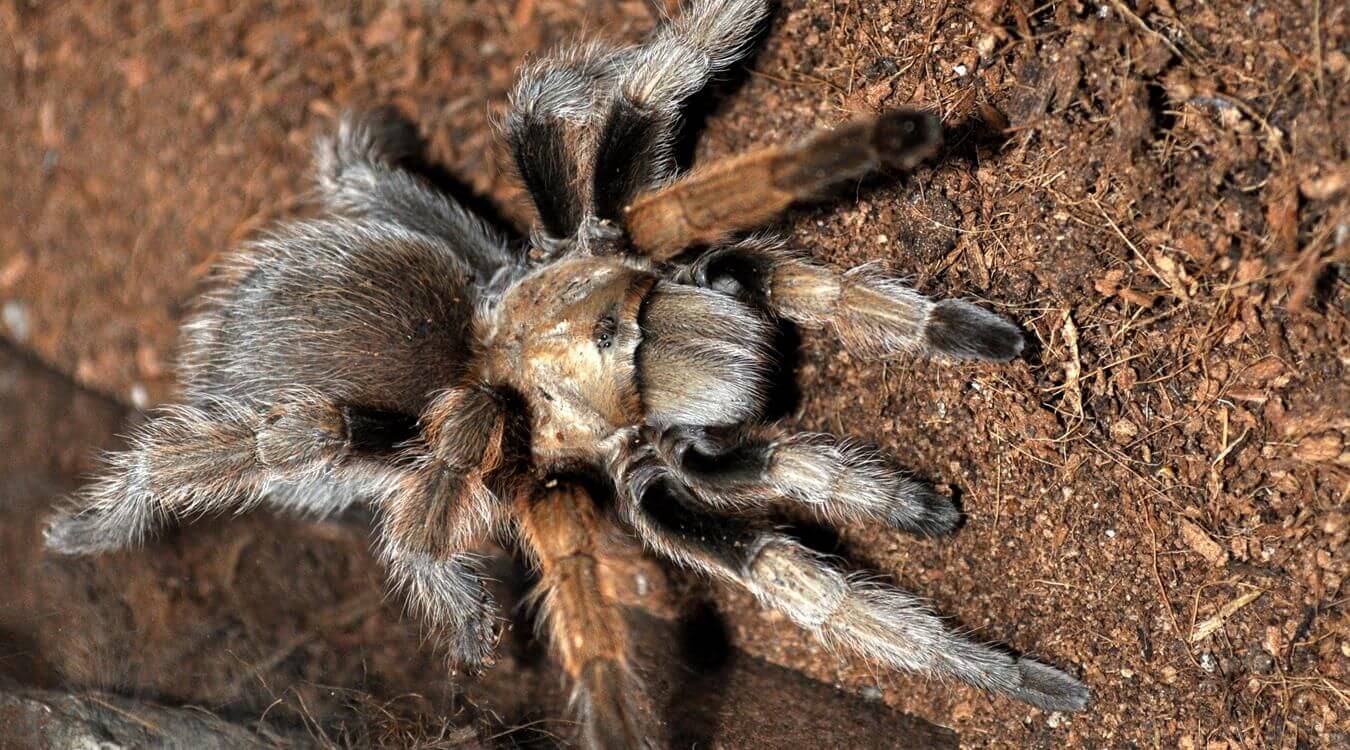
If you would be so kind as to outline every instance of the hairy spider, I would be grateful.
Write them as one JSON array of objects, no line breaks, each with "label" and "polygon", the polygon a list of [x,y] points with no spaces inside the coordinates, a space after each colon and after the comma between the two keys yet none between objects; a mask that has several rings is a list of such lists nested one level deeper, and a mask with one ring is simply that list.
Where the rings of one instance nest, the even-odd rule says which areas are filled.
[{"label": "hairy spider", "polygon": [[945,675],[1049,709],[1080,710],[1089,699],[1086,687],[1057,669],[976,642],[949,629],[918,597],[849,576],[773,527],[764,511],[775,502],[799,503],[835,521],[866,519],[927,536],[951,531],[960,518],[954,504],[868,448],[824,434],[786,434],[763,424],[779,323],[835,330],[849,350],[875,359],[917,351],[962,359],[1007,360],[1020,354],[1023,337],[1011,323],[961,300],[932,301],[871,267],[840,273],[748,231],[771,221],[791,204],[878,168],[910,169],[937,150],[941,129],[929,114],[895,110],[680,174],[671,155],[683,101],[745,55],[768,10],[769,0],[692,0],[683,15],[663,21],[646,42],[630,48],[580,45],[525,67],[512,94],[503,133],[539,216],[528,253],[515,250],[483,222],[407,168],[421,147],[413,127],[388,111],[348,117],[317,149],[318,189],[328,216],[284,226],[225,261],[199,312],[186,324],[185,403],[155,415],[72,509],[52,521],[46,543],[64,553],[91,553],[137,543],[169,523],[263,504],[322,517],[364,500],[376,509],[379,551],[394,585],[463,665],[486,665],[495,644],[495,616],[471,550],[489,534],[514,539],[538,567],[545,615],[557,657],[572,680],[585,745],[614,748],[660,742],[645,716],[600,539],[614,527],[635,535],[656,555],[744,588],[830,646],[851,650],[888,667]]}]

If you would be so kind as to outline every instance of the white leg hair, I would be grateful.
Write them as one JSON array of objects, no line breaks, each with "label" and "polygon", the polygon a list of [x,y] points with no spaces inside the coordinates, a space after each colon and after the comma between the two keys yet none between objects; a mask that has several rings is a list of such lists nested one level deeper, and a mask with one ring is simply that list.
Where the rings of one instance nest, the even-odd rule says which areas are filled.
[{"label": "white leg hair", "polygon": [[680,14],[662,24],[634,54],[622,60],[622,70],[618,85],[621,94],[639,109],[662,112],[673,119],[684,100],[704,87],[712,76],[724,71],[748,54],[755,35],[769,12],[768,0],[691,0]]},{"label": "white leg hair", "polygon": [[933,676],[950,676],[981,689],[999,692],[1048,710],[1081,710],[1087,703],[1088,691],[1081,683],[1057,669],[1026,658],[1018,658],[955,633],[921,599],[901,590],[846,576],[791,539],[766,535],[740,574],[741,582],[764,605],[778,610],[825,643],[857,653],[876,663]]},{"label": "white leg hair", "polygon": [[214,513],[245,511],[263,500],[272,481],[308,484],[333,468],[347,454],[339,410],[319,395],[298,390],[267,413],[233,402],[215,399],[204,406],[177,406],[164,409],[131,437],[129,450],[108,455],[103,476],[80,493],[70,508],[55,515],[47,530],[46,543],[52,549],[69,554],[93,553],[139,544],[166,523]]},{"label": "white leg hair", "polygon": [[343,113],[336,134],[318,139],[315,145],[315,177],[323,204],[330,212],[351,218],[366,218],[384,221],[443,240],[471,267],[480,282],[488,282],[499,269],[517,262],[504,239],[484,221],[401,165],[421,154],[422,144],[414,125],[390,108],[370,111]]},{"label": "white leg hair", "polygon": [[929,484],[905,476],[888,457],[867,445],[822,433],[775,434],[771,432],[736,437],[727,443],[710,439],[698,431],[670,430],[658,438],[665,459],[697,495],[714,507],[760,506],[784,499],[808,507],[829,522],[872,521],[926,535],[948,533],[959,523],[960,513],[949,499],[935,492]]},{"label": "white leg hair", "polygon": [[1049,710],[1079,710],[1086,705],[1089,693],[1081,683],[1055,668],[972,641],[950,630],[919,598],[897,589],[849,577],[787,536],[767,531],[745,518],[712,516],[700,510],[692,492],[641,448],[636,454],[614,458],[620,479],[620,501],[625,516],[649,548],[670,560],[744,587],[764,605],[779,611],[828,645],[844,648],[892,668],[955,678],[974,686],[1003,693]]},{"label": "white leg hair", "polygon": [[437,556],[404,548],[387,534],[383,534],[377,551],[385,565],[392,590],[402,597],[408,613],[428,628],[433,638],[446,649],[453,666],[476,672],[491,665],[498,635],[496,608],[484,585],[481,565],[476,555],[462,552],[444,556]]},{"label": "white leg hair", "polygon": [[932,300],[883,271],[877,264],[868,264],[842,272],[783,249],[781,240],[757,234],[727,248],[704,254],[685,271],[691,282],[753,297],[775,315],[807,328],[831,328],[850,351],[869,359],[883,359],[906,353],[942,354],[955,359],[1009,360],[1022,353],[1023,335],[1014,325],[995,314],[967,302],[954,299]]},{"label": "white leg hair", "polygon": [[595,228],[594,213],[590,207],[589,190],[591,171],[586,164],[596,124],[609,97],[607,92],[616,56],[623,54],[601,43],[591,42],[561,49],[540,60],[524,66],[510,94],[508,115],[498,126],[513,155],[516,168],[537,209],[539,221],[533,234],[533,244],[551,253],[560,253],[574,243],[587,244]]},{"label": "white leg hair", "polygon": [[312,520],[322,520],[341,513],[358,504],[370,499],[376,489],[361,482],[337,479],[329,475],[321,475],[309,480],[299,481],[274,480],[269,482],[265,501],[268,506],[284,513]]},{"label": "white leg hair", "polygon": [[508,98],[510,110],[505,124],[510,127],[514,121],[536,118],[557,118],[579,126],[594,122],[602,113],[602,106],[607,98],[604,88],[614,74],[614,62],[625,53],[600,42],[593,41],[562,48],[539,60],[524,65]]},{"label": "white leg hair", "polygon": [[[616,96],[602,144],[641,164],[640,173],[631,177],[632,184],[623,190],[627,199],[674,176],[675,170],[672,148],[684,102],[707,85],[712,77],[728,69],[750,52],[751,43],[769,12],[769,0],[693,0],[685,5],[683,12],[661,24],[641,46],[616,61],[619,68]],[[642,132],[633,142],[615,147],[612,131],[616,128]],[[604,152],[599,155],[602,168],[606,160]]]},{"label": "white leg hair", "polygon": [[[168,523],[215,513],[241,512],[271,498],[284,510],[322,516],[351,501],[354,494],[367,494],[381,507],[378,553],[387,565],[392,586],[405,594],[409,608],[436,632],[457,661],[477,667],[487,661],[495,644],[494,617],[473,556],[464,551],[503,521],[495,497],[474,477],[463,478],[461,467],[443,465],[435,456],[420,454],[382,462],[352,457],[352,430],[343,410],[318,393],[296,389],[267,411],[219,399],[206,406],[179,406],[166,409],[133,436],[130,450],[109,455],[105,475],[83,492],[71,509],[57,514],[45,534],[48,547],[66,554],[89,554],[138,544]],[[336,498],[315,490],[346,485]]]}]

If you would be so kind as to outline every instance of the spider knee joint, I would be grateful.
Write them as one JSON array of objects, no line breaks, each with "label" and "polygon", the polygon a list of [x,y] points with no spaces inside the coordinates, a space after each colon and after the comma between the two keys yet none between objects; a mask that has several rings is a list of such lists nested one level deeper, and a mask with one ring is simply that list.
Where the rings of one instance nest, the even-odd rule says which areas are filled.
[{"label": "spider knee joint", "polygon": [[297,467],[311,464],[327,456],[343,452],[347,443],[346,423],[340,410],[331,405],[316,407],[311,412],[307,407],[286,405],[275,408],[265,416],[256,434],[256,453],[258,461],[265,467],[272,468]]}]

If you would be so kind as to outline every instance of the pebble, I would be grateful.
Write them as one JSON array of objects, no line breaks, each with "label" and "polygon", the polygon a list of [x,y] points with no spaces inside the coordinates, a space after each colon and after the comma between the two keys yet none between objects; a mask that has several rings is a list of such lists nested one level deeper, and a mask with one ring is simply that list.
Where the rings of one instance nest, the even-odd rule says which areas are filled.
[{"label": "pebble", "polygon": [[1211,652],[1202,652],[1199,657],[1199,664],[1203,670],[1210,673],[1214,672],[1217,666],[1217,663],[1214,656]]},{"label": "pebble", "polygon": [[8,300],[0,310],[0,318],[16,343],[24,343],[28,338],[31,332],[27,308],[23,303],[13,300]]}]

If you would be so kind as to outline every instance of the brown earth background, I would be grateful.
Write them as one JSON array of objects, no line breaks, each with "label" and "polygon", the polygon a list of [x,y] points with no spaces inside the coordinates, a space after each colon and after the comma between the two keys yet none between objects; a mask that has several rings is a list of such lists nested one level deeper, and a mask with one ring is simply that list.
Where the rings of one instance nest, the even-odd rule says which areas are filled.
[{"label": "brown earth background", "polygon": [[[761,50],[707,118],[695,158],[707,160],[891,106],[933,107],[950,129],[944,153],[910,177],[867,186],[784,219],[794,243],[841,267],[882,259],[928,293],[976,298],[1023,324],[1035,346],[1010,366],[856,362],[825,335],[803,335],[794,425],[868,438],[959,495],[968,521],[956,536],[931,542],[857,525],[826,547],[922,593],[967,629],[1069,669],[1093,687],[1095,703],[1081,715],[1050,714],[962,687],[879,671],[854,658],[830,654],[739,591],[674,576],[633,599],[655,664],[678,676],[664,711],[684,746],[797,747],[943,744],[955,734],[966,747],[1350,747],[1350,622],[1346,610],[1350,405],[1346,270],[1350,248],[1350,6],[1326,0],[1029,2],[1025,0],[785,0],[775,14]],[[100,689],[174,705],[205,706],[247,726],[331,746],[547,743],[567,733],[560,681],[518,607],[499,667],[481,680],[447,679],[438,656],[383,592],[363,529],[254,515],[200,523],[144,549],[81,562],[45,559],[37,543],[41,515],[145,409],[174,398],[175,329],[213,259],[272,222],[306,211],[308,144],[344,107],[394,103],[418,122],[436,160],[522,229],[531,217],[490,129],[520,62],[587,29],[617,40],[638,40],[655,18],[639,0],[446,0],[442,2],[0,2],[0,571],[0,676],[26,685],[67,690]],[[506,604],[520,601],[519,561],[497,555]],[[699,672],[700,654],[721,649],[722,678]]]}]

